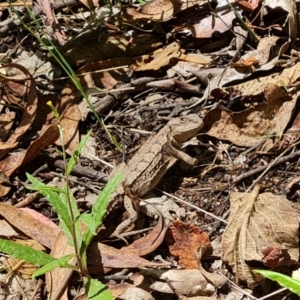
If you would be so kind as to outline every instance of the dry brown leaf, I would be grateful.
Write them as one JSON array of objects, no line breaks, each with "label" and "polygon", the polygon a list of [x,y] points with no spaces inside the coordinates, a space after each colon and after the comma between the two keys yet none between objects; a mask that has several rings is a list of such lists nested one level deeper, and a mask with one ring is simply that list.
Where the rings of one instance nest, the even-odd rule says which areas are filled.
[{"label": "dry brown leaf", "polygon": [[265,96],[268,100],[267,103],[260,104],[238,113],[234,113],[220,106],[208,112],[204,119],[205,128],[202,131],[209,135],[224,140],[228,140],[237,145],[242,146],[250,147],[258,144],[260,140],[264,139],[270,134],[275,134],[281,137],[291,117],[299,94],[299,91],[291,97],[288,95],[277,86],[269,83],[265,88]]},{"label": "dry brown leaf", "polygon": [[296,142],[300,139],[300,112],[299,112],[294,120],[294,121],[291,127],[287,130],[283,136],[282,140],[277,142],[274,146],[274,150],[283,150],[285,149],[292,144]]},{"label": "dry brown leaf", "polygon": [[9,238],[13,236],[19,236],[19,232],[18,234],[11,225],[5,220],[0,220],[0,235],[1,237],[5,237]]},{"label": "dry brown leaf", "polygon": [[87,40],[89,41],[80,42],[68,51],[65,56],[71,66],[76,67],[82,66],[87,64],[120,57],[130,57],[139,56],[150,52],[155,50],[163,45],[161,41],[156,37],[152,34],[140,34],[135,36],[133,40],[128,37],[127,38],[122,34],[118,35],[101,35],[100,40],[98,35],[94,38]]},{"label": "dry brown leaf", "polygon": [[[113,88],[117,84],[121,82],[126,82],[129,80],[129,76],[127,74],[129,67],[133,62],[132,58],[126,57],[120,57],[122,58],[117,58],[105,60],[85,65],[85,66],[79,69],[76,73],[85,91],[90,88],[97,87],[101,89],[109,89]],[[106,69],[111,69],[107,71],[103,71],[99,72],[99,70],[103,70]],[[117,67],[122,67],[124,68],[114,69]],[[84,73],[86,75],[80,75]]]},{"label": "dry brown leaf", "polygon": [[250,194],[240,193],[232,193],[230,198],[231,206],[231,210],[227,226],[223,234],[222,241],[222,259],[231,266],[238,280],[246,282],[249,287],[255,286],[262,278],[251,272],[251,268],[247,263],[254,261],[271,264],[272,255],[268,257],[268,253],[266,249],[277,249],[277,254],[272,257],[276,259],[272,263],[277,262],[277,266],[290,265],[298,262],[299,256],[298,242],[299,244],[298,231],[299,224],[298,219],[299,215],[292,206],[290,202],[283,196],[267,193],[259,194],[259,186],[255,186],[254,190]]},{"label": "dry brown leaf", "polygon": [[[36,90],[35,80],[34,79],[27,69],[20,65],[12,63],[4,66],[4,68],[16,68],[22,71],[25,75],[25,79],[19,79],[5,76],[0,73],[0,81],[5,85],[13,84],[10,87],[12,90],[12,86],[16,88],[11,91],[20,96],[23,101],[25,97],[26,103],[23,107],[23,115],[21,121],[18,126],[13,133],[5,143],[9,147],[1,151],[0,156],[1,160],[11,149],[11,145],[17,146],[19,142],[23,136],[31,126],[35,118],[37,109],[38,101]],[[9,92],[7,92],[8,99],[6,100],[10,101],[9,96]],[[3,149],[3,144],[1,148]]]},{"label": "dry brown leaf", "polygon": [[198,64],[206,65],[210,63],[208,57],[206,57],[200,54],[186,54],[182,53],[179,57],[179,60],[182,61]]},{"label": "dry brown leaf", "polygon": [[167,228],[167,227],[164,222],[162,217],[160,215],[159,221],[158,221],[156,226],[153,228],[149,234],[139,239],[134,241],[131,245],[124,247],[120,250],[130,253],[132,253],[139,256],[143,256],[151,253],[163,242]]},{"label": "dry brown leaf", "polygon": [[[29,162],[33,159],[39,154],[41,150],[45,149],[48,146],[54,143],[59,137],[59,133],[57,125],[53,124],[54,125],[49,126],[45,131],[41,133],[41,136],[37,139],[30,145],[26,151],[22,152],[16,152],[7,157],[3,160],[0,161],[0,169],[9,177],[14,172],[22,165],[24,165]],[[6,195],[9,191],[11,187],[0,185],[0,196]],[[2,182],[0,178],[1,184]]]},{"label": "dry brown leaf", "polygon": [[[267,84],[272,83],[281,86],[287,86],[296,81],[299,76],[300,63],[298,63],[290,68],[285,68],[282,72],[263,77],[261,75],[254,79],[237,85],[231,86],[225,89],[232,89],[240,91],[244,95],[257,95],[264,91]],[[211,69],[206,69],[192,72],[202,83],[208,86],[202,98],[203,100],[207,98],[214,89],[221,87],[237,80],[243,80],[253,74],[252,69],[247,73],[241,73],[232,68],[229,67],[224,69],[219,69],[215,68]],[[258,45],[256,50],[250,51],[241,57],[241,59],[246,60],[251,57],[259,61],[259,67],[256,68],[254,72],[271,70],[277,64],[279,55],[280,55],[278,48],[275,49],[275,54],[274,51],[273,46],[279,42],[279,37],[272,36],[261,39],[260,43]]]},{"label": "dry brown leaf", "polygon": [[[64,297],[64,299],[67,299],[67,287],[71,276],[73,272],[73,270],[69,268],[56,268],[49,273],[46,273],[46,286],[48,291],[52,291],[51,294],[50,300],[63,299],[60,297]],[[53,246],[50,253],[53,257],[57,258],[61,258],[65,256],[70,254],[75,253],[74,247],[68,244],[68,239],[63,232],[59,232],[56,236],[52,242]],[[77,261],[74,256],[68,263],[75,266]]]},{"label": "dry brown leaf", "polygon": [[0,214],[12,225],[20,231],[29,236],[37,241],[41,244],[51,249],[54,241],[56,237],[59,233],[61,229],[56,229],[41,222],[31,216],[22,210],[14,207],[10,205],[0,202]]},{"label": "dry brown leaf", "polygon": [[45,225],[54,228],[58,233],[60,230],[60,229],[58,225],[57,225],[45,216],[40,213],[36,210],[26,207],[22,208],[20,208],[22,211],[31,216],[38,221],[45,224]]},{"label": "dry brown leaf", "polygon": [[191,29],[192,35],[197,38],[211,38],[215,32],[222,33],[226,32],[232,28],[232,22],[236,17],[233,11],[226,8],[226,12],[222,11],[217,15],[220,17],[216,17],[213,15],[211,15],[203,19],[203,18],[199,20],[195,20],[195,25],[192,25],[190,29]]},{"label": "dry brown leaf", "polygon": [[170,253],[175,256],[179,258],[179,263],[181,267],[190,269],[199,268],[199,253],[204,254],[205,251],[210,244],[210,241],[208,236],[205,232],[201,231],[198,227],[183,223],[182,221],[174,221],[169,227],[165,240],[169,247]]},{"label": "dry brown leaf", "polygon": [[[11,147],[2,142],[6,140],[9,133],[13,125],[16,114],[16,113],[12,111],[10,112],[6,112],[5,114],[1,114],[0,117],[0,146],[9,147]],[[18,145],[12,145],[16,147]],[[0,148],[1,150],[6,148]],[[2,106],[1,103],[0,106]]]},{"label": "dry brown leaf", "polygon": [[103,274],[102,268],[133,268],[144,267],[165,266],[170,264],[154,263],[149,261],[129,251],[125,250],[120,250],[104,244],[100,243],[92,243],[90,247],[88,248],[87,253],[88,262],[89,266],[95,266],[94,270],[99,274]]},{"label": "dry brown leaf", "polygon": [[181,54],[180,47],[179,43],[175,42],[172,43],[162,48],[157,50],[152,53],[135,58],[135,62],[132,66],[133,70],[136,71],[159,70],[162,67],[167,65],[169,64],[171,59],[180,57]]},{"label": "dry brown leaf", "polygon": [[126,10],[126,14],[134,20],[142,19],[155,21],[160,22],[164,22],[170,20],[173,16],[175,14],[180,10],[181,5],[180,1],[176,0],[152,0],[152,1],[148,3],[137,9],[132,8],[128,7]]}]

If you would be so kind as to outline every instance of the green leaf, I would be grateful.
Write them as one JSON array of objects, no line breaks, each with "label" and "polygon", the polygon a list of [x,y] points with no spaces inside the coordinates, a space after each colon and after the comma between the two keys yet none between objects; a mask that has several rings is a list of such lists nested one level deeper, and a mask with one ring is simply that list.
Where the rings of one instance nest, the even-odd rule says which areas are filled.
[{"label": "green leaf", "polygon": [[[64,223],[64,231],[67,236],[70,236],[72,231],[72,223],[70,217],[69,211],[64,201],[62,201],[62,195],[50,189],[46,185],[27,173],[26,174],[26,175],[28,179],[33,185],[26,188],[39,191],[51,204],[58,215],[60,220]],[[64,190],[60,190],[61,193]]]},{"label": "green leaf", "polygon": [[65,268],[69,268],[77,270],[78,268],[75,267],[75,266],[68,264],[68,261],[76,254],[70,254],[68,255],[50,262],[37,270],[32,276],[32,277],[36,277],[44,274],[53,270],[54,268],[59,267]]},{"label": "green leaf", "polygon": [[[97,198],[96,202],[93,207],[92,210],[91,215],[94,221],[95,226],[95,230],[93,231],[96,231],[98,227],[102,224],[103,218],[105,216],[107,208],[108,205],[111,200],[111,196],[115,191],[119,183],[121,182],[123,174],[118,174],[108,182],[105,187],[101,193]],[[83,253],[86,249],[92,240],[93,236],[92,230],[88,229],[84,232],[83,242],[85,249],[81,249],[81,253]]]},{"label": "green leaf", "polygon": [[37,265],[45,265],[55,260],[56,259],[42,251],[36,250],[28,246],[23,245],[10,241],[2,239],[0,239],[0,251],[9,254],[14,257],[21,260]]},{"label": "green leaf", "polygon": [[71,157],[68,163],[67,170],[67,172],[68,176],[71,172],[82,150],[82,149],[86,143],[91,134],[92,131],[90,130],[87,134],[81,141],[80,143],[75,150],[75,151]]},{"label": "green leaf", "polygon": [[106,286],[96,279],[92,279],[90,278],[84,277],[84,280],[85,292],[88,300],[99,300],[97,299],[106,300],[114,300],[114,298],[112,294],[108,288]]},{"label": "green leaf", "polygon": [[255,270],[252,272],[260,274],[265,277],[271,280],[276,281],[282,286],[288,289],[294,293],[298,295],[300,295],[300,282],[297,280],[292,278],[292,277],[279,273],[271,271],[265,270]]}]

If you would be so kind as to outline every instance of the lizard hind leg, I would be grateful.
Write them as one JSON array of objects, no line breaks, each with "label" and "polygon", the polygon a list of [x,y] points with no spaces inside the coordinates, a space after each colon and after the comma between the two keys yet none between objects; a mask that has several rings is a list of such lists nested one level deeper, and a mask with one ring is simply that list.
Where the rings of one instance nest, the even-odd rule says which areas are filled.
[{"label": "lizard hind leg", "polygon": [[133,229],[138,218],[138,214],[136,210],[134,208],[133,202],[126,194],[124,197],[124,206],[129,215],[129,218],[124,221],[120,224],[118,225],[115,231],[115,236],[121,240],[123,240],[128,246],[128,244],[127,240],[123,237],[125,231],[130,231]]}]

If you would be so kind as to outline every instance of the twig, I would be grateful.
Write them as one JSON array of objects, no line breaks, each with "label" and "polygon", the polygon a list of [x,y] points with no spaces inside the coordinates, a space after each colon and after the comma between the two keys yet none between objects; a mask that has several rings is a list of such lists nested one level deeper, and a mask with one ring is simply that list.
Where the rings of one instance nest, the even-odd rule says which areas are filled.
[{"label": "twig", "polygon": [[236,183],[241,181],[249,177],[261,172],[265,170],[265,171],[263,174],[264,176],[266,172],[267,172],[272,168],[278,165],[294,159],[300,156],[300,151],[297,151],[293,153],[285,156],[279,157],[272,162],[272,163],[267,166],[263,166],[252,170],[248,172],[244,173],[237,177],[233,180],[233,183]]}]

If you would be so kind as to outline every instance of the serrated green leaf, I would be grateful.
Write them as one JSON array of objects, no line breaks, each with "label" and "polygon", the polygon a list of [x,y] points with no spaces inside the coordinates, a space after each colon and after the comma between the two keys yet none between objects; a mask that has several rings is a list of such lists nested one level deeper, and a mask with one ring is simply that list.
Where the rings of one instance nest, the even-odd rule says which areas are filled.
[{"label": "serrated green leaf", "polygon": [[28,246],[23,245],[10,241],[2,239],[0,239],[0,251],[9,254],[14,257],[18,259],[26,261],[26,262],[41,266],[41,265],[45,265],[55,260],[55,258],[42,251],[36,250]]},{"label": "serrated green leaf", "polygon": [[[51,190],[46,188],[47,186],[29,174],[27,172],[26,175],[29,181],[34,185],[29,188],[39,191],[50,203],[51,204],[58,215],[60,220],[64,223],[64,231],[67,236],[70,236],[72,231],[72,224],[67,206],[61,198],[61,194],[59,194]],[[59,191],[62,192],[62,190]]]},{"label": "serrated green leaf", "polygon": [[252,272],[260,274],[265,277],[271,280],[276,281],[282,286],[288,289],[294,293],[298,295],[300,295],[300,282],[297,280],[292,278],[292,277],[279,273],[271,271],[265,270],[255,270]]},{"label": "serrated green leaf", "polygon": [[97,299],[106,300],[114,300],[114,298],[112,294],[108,288],[106,286],[96,279],[92,279],[90,278],[84,277],[84,280],[85,292],[88,300],[99,300]]},{"label": "serrated green leaf", "polygon": [[[118,185],[121,181],[123,176],[123,174],[118,174],[108,182],[105,187],[101,193],[97,198],[96,202],[93,207],[92,209],[91,216],[94,220],[95,226],[96,231],[98,227],[102,224],[103,218],[106,213],[107,207],[111,199],[112,194],[114,193]],[[83,239],[84,248],[80,249],[82,254],[86,249],[90,243],[93,237],[93,233],[92,232],[88,227],[84,234]]]},{"label": "serrated green leaf", "polygon": [[44,274],[53,270],[54,268],[59,267],[65,268],[69,268],[77,270],[77,269],[75,266],[68,264],[68,261],[76,254],[70,254],[68,255],[50,262],[37,270],[32,276],[32,277],[36,277]]}]

